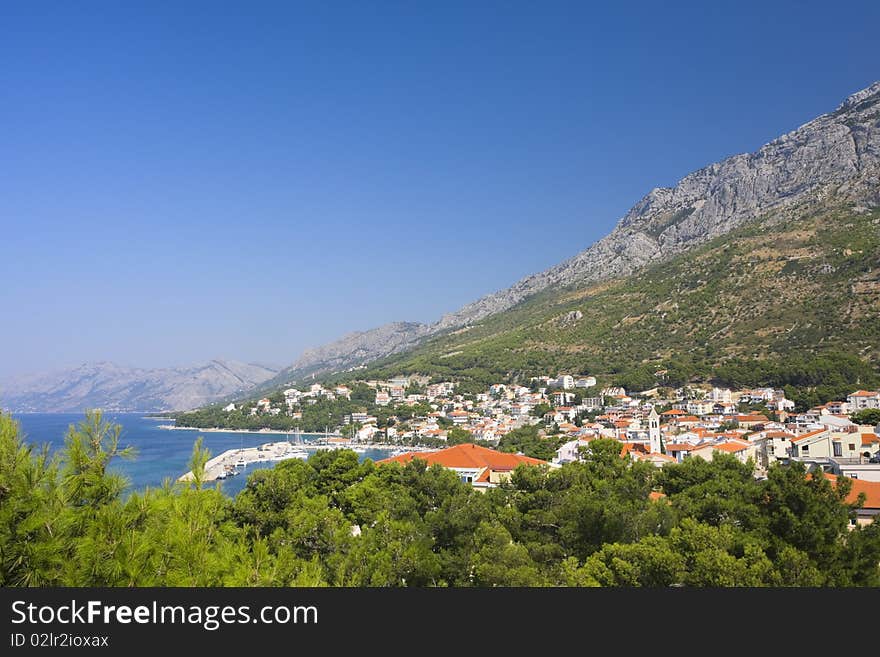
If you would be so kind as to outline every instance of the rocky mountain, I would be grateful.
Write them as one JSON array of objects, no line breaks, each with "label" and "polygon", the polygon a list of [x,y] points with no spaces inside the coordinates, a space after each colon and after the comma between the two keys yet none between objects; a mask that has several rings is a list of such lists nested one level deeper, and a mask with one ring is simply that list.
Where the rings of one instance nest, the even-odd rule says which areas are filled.
[{"label": "rocky mountain", "polygon": [[655,188],[637,203],[618,223],[612,232],[575,256],[546,271],[526,277],[509,288],[486,296],[444,317],[431,328],[433,332],[460,327],[511,307],[531,295],[551,287],[601,280],[629,273],[649,263],[662,260],[728,231],[771,210],[779,211],[812,202],[819,203],[831,196],[844,200],[856,200],[867,205],[880,205],[880,81],[846,99],[834,112],[826,114],[767,144],[754,153],[737,155],[699,170],[685,177],[674,188]]},{"label": "rocky mountain", "polygon": [[395,322],[366,331],[350,333],[335,341],[319,347],[305,350],[295,362],[257,388],[261,390],[284,384],[296,380],[302,380],[313,373],[337,372],[358,367],[381,358],[400,352],[416,344],[423,338],[433,333],[431,326],[414,322]]},{"label": "rocky mountain", "polygon": [[770,212],[666,260],[651,264],[628,276],[546,289],[511,308],[483,319],[467,331],[455,331],[431,337],[410,350],[369,365],[357,378],[380,379],[400,374],[420,373],[441,380],[453,379],[470,392],[483,392],[489,384],[508,379],[527,384],[531,376],[564,372],[594,374],[601,382],[639,391],[662,385],[680,386],[689,381],[713,381],[735,387],[766,386],[795,386],[805,407],[844,397],[858,387],[876,388],[880,380],[880,207],[867,209],[858,201],[833,200]]},{"label": "rocky mountain", "polygon": [[0,383],[0,407],[23,412],[79,412],[87,408],[101,408],[107,410],[148,412],[192,409],[232,395],[238,395],[272,377],[278,371],[260,365],[218,360],[213,360],[207,363],[191,367],[155,369],[126,368],[109,362],[90,363],[66,370],[16,377]]},{"label": "rocky mountain", "polygon": [[429,325],[398,323],[355,334],[306,353],[272,381],[280,383],[300,379],[307,374],[339,371],[408,349],[426,338],[467,326],[508,309],[541,291],[577,284],[584,284],[626,275],[652,263],[661,262],[771,211],[782,214],[796,207],[801,214],[808,206],[834,202],[854,201],[867,207],[880,206],[880,81],[846,99],[835,111],[821,116],[749,154],[736,155],[688,175],[672,188],[654,188],[621,219],[611,233],[575,256],[543,272],[528,276],[506,289],[483,297]]}]

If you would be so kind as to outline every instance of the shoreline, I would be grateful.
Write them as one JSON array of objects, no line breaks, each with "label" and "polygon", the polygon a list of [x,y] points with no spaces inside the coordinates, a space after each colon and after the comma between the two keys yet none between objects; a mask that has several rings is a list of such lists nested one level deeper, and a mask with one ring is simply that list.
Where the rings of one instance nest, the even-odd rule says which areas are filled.
[{"label": "shoreline", "polygon": [[[293,444],[296,448],[306,450],[336,448],[347,449],[360,448],[364,449],[391,450],[397,449],[405,451],[432,451],[439,448],[416,445],[403,445],[398,443],[366,442],[351,441],[337,434],[330,434],[334,438],[344,438],[330,443],[326,443],[318,441],[312,441],[305,443]],[[289,435],[293,432],[275,430],[236,430],[217,428],[180,427],[169,425],[161,425],[157,428],[168,430],[199,431],[209,433],[234,433],[264,435]],[[325,434],[315,433],[300,433],[293,435],[306,436],[325,436]],[[276,444],[274,443],[267,443],[263,446]]]},{"label": "shoreline", "polygon": [[[414,447],[406,448],[402,446],[384,443],[373,444],[347,443],[293,445],[287,441],[266,443],[256,447],[236,448],[227,450],[209,460],[205,465],[205,482],[222,480],[229,476],[241,474],[248,465],[255,463],[274,463],[291,458],[306,459],[314,452],[327,450],[350,449],[363,452],[369,449],[381,450],[385,449],[406,452],[432,451],[426,448]],[[192,481],[192,471],[188,471],[176,479],[181,482]]]},{"label": "shoreline", "polygon": [[[251,430],[245,429],[229,429],[213,427],[211,428],[205,428],[171,425],[159,425],[157,428],[165,430],[174,430],[212,432],[233,433],[264,435],[299,435],[303,436],[320,435],[324,434],[304,432],[287,431],[270,429]],[[331,436],[337,436],[340,434],[331,434]]]}]

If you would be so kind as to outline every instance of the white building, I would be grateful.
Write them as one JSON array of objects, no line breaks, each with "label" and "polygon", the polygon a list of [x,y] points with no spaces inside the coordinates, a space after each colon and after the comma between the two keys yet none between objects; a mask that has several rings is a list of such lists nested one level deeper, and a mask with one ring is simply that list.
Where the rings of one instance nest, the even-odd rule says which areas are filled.
[{"label": "white building", "polygon": [[711,399],[713,402],[726,404],[732,402],[732,390],[725,388],[713,388],[711,395]]},{"label": "white building", "polygon": [[847,403],[850,412],[855,412],[871,408],[880,408],[880,392],[872,391],[859,390],[847,396]]},{"label": "white building", "polygon": [[555,386],[560,387],[564,389],[570,389],[574,387],[574,378],[570,375],[564,374],[560,374],[554,381]]}]

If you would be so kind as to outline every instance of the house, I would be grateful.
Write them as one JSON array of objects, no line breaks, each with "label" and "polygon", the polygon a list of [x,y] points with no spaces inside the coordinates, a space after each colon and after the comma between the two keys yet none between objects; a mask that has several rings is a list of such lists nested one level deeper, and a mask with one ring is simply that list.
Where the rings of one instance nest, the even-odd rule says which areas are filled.
[{"label": "house", "polygon": [[465,411],[461,410],[455,410],[447,413],[447,418],[452,421],[456,425],[462,425],[467,423],[469,418],[469,414]]},{"label": "house", "polygon": [[[856,511],[856,517],[853,524],[863,526],[870,524],[880,515],[880,482],[872,481],[865,481],[858,479],[852,479],[852,486],[850,491],[847,496],[846,501],[851,504],[857,503],[859,498],[860,494],[864,494],[864,502],[861,508]],[[836,486],[839,478],[835,475],[826,473],[825,476],[828,479]]]},{"label": "house", "polygon": [[880,408],[880,392],[876,391],[871,391],[859,390],[847,396],[847,402],[850,412],[856,412],[870,408]]},{"label": "house", "polygon": [[592,376],[585,377],[580,377],[575,380],[575,388],[587,388],[596,386],[597,382],[596,378]]},{"label": "house", "polygon": [[694,416],[690,415],[681,415],[673,417],[673,424],[679,427],[683,427],[688,428],[692,427],[700,423],[700,419]]},{"label": "house", "polygon": [[231,403],[221,409],[225,412],[229,412],[237,410],[236,409],[236,405],[233,403]]},{"label": "house", "polygon": [[377,465],[393,463],[406,464],[416,459],[423,460],[430,466],[436,464],[455,472],[463,482],[468,483],[478,490],[495,487],[504,481],[508,480],[515,469],[521,465],[532,466],[560,467],[555,464],[522,455],[505,453],[468,443],[436,451],[426,452],[410,452],[378,461]]},{"label": "house", "polygon": [[559,391],[552,394],[552,400],[555,405],[565,405],[571,403],[576,399],[576,395],[574,393]]},{"label": "house", "polygon": [[368,416],[367,412],[352,412],[348,417],[349,423],[353,423],[364,424]]},{"label": "house", "polygon": [[870,458],[879,454],[880,452],[880,436],[872,432],[863,432],[860,434],[861,450],[861,454],[863,457]]},{"label": "house", "polygon": [[580,450],[589,445],[589,439],[581,438],[564,443],[557,451],[557,455],[553,462],[562,464],[580,460]]},{"label": "house", "polygon": [[762,414],[740,414],[733,417],[739,426],[748,429],[750,429],[757,426],[766,424],[770,422],[769,418]]},{"label": "house", "polygon": [[833,455],[833,451],[831,437],[831,432],[826,429],[819,429],[807,432],[790,439],[789,456],[795,458],[829,458]]},{"label": "house", "polygon": [[554,421],[558,423],[564,422],[567,420],[574,420],[577,414],[576,410],[574,408],[566,406],[561,406],[556,409],[554,416]]},{"label": "house", "polygon": [[262,398],[257,402],[256,406],[258,410],[264,412],[268,412],[271,406],[271,401],[267,398]]},{"label": "house", "polygon": [[693,457],[700,457],[707,461],[712,461],[716,453],[726,453],[731,454],[744,463],[750,458],[754,458],[755,454],[755,445],[746,441],[734,440],[730,440],[719,443],[707,443],[698,446],[689,453]]},{"label": "house", "polygon": [[700,416],[709,414],[714,411],[714,402],[710,400],[692,400],[687,403],[686,411],[690,414]]},{"label": "house", "polygon": [[756,447],[756,457],[758,464],[766,468],[772,463],[778,460],[784,459],[788,457],[788,450],[791,444],[790,441],[797,436],[787,431],[775,430],[765,431],[760,435],[751,439]]},{"label": "house", "polygon": [[354,438],[358,441],[372,441],[376,434],[380,433],[380,431],[376,426],[372,425],[366,425],[359,429],[356,434]]},{"label": "house", "polygon": [[566,390],[573,388],[575,384],[574,379],[571,375],[561,374],[554,380],[554,384],[556,387],[560,387]]},{"label": "house", "polygon": [[666,453],[674,458],[678,462],[680,463],[696,449],[698,446],[691,443],[671,443],[665,446]]},{"label": "house", "polygon": [[334,388],[334,392],[336,396],[341,397],[348,399],[350,398],[351,391],[348,387],[343,385],[339,385]]},{"label": "house", "polygon": [[713,388],[710,399],[714,402],[718,403],[727,404],[732,403],[732,393],[730,389],[724,388]]},{"label": "house", "polygon": [[387,392],[377,391],[375,399],[375,404],[379,406],[387,406],[390,402],[390,396]]},{"label": "house", "polygon": [[454,383],[450,382],[442,382],[428,385],[426,389],[426,394],[430,400],[450,395],[454,392]]},{"label": "house", "polygon": [[832,401],[825,404],[825,408],[830,414],[835,415],[844,415],[848,413],[849,404],[845,401]]}]

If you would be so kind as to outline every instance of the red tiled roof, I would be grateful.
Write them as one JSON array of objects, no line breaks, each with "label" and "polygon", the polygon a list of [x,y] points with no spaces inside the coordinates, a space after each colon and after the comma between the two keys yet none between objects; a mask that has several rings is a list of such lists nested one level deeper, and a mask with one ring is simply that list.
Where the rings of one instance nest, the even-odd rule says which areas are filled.
[{"label": "red tiled roof", "polygon": [[[849,503],[855,503],[858,499],[859,493],[865,493],[866,499],[862,508],[880,509],[880,482],[875,482],[856,479],[852,479],[852,489],[845,500]],[[836,484],[838,476],[826,473],[824,477],[828,478],[831,482]]]},{"label": "red tiled roof", "polygon": [[394,462],[404,464],[416,459],[424,460],[430,465],[437,464],[449,468],[489,468],[494,470],[515,468],[519,465],[546,465],[545,461],[521,455],[500,452],[472,444],[467,443],[432,452],[410,452],[377,461],[377,465]]},{"label": "red tiled roof", "polygon": [[796,438],[795,434],[783,431],[769,431],[764,434],[766,438],[782,438],[787,439]]},{"label": "red tiled roof", "polygon": [[713,445],[715,449],[724,451],[730,453],[734,453],[742,451],[748,449],[749,445],[743,445],[739,443],[731,442],[727,442]]},{"label": "red tiled roof", "polygon": [[816,436],[827,432],[827,429],[819,429],[803,434],[791,439],[791,442],[795,443],[800,442],[806,439],[811,438]]},{"label": "red tiled roof", "polygon": [[663,416],[671,416],[686,415],[685,411],[678,409],[674,409],[666,411],[660,414]]},{"label": "red tiled roof", "polygon": [[696,448],[696,446],[688,443],[682,444],[670,444],[666,446],[667,453],[668,452],[690,451]]},{"label": "red tiled roof", "polygon": [[750,414],[746,415],[737,415],[735,418],[737,422],[752,422],[756,423],[761,422],[770,422],[769,418],[762,414]]}]

